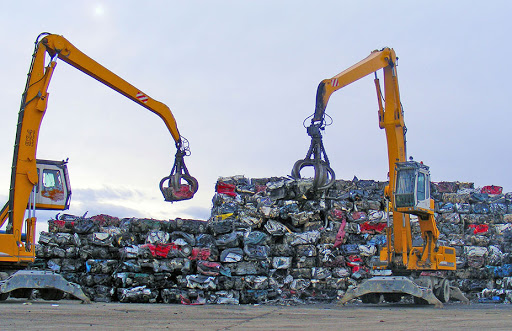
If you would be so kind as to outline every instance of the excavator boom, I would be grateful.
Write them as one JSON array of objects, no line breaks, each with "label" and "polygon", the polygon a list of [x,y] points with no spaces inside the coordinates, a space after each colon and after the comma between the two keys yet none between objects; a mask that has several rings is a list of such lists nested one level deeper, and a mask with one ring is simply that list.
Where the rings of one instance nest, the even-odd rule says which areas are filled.
[{"label": "excavator boom", "polygon": [[[30,192],[38,180],[36,168],[36,155],[39,131],[46,110],[49,94],[47,90],[58,59],[63,61],[101,82],[159,116],[164,122],[175,142],[177,148],[176,161],[170,176],[163,179],[168,179],[172,187],[160,187],[167,201],[190,199],[197,190],[197,182],[188,172],[182,158],[188,153],[188,147],[184,143],[171,110],[164,104],[155,100],[83,53],[63,37],[58,35],[44,33],[39,36],[35,48],[25,90],[20,108],[13,161],[8,213],[10,228],[20,228],[28,201]],[[173,199],[170,195],[183,189],[181,179],[185,180],[188,184],[188,192],[180,197]],[[44,57],[47,53],[51,58],[50,64],[46,65]],[[1,218],[0,225],[5,222],[5,218]]]},{"label": "excavator boom", "polygon": [[[196,179],[190,175],[186,167],[183,159],[189,152],[187,143],[180,134],[174,117],[168,106],[152,98],[103,66],[79,50],[63,37],[58,35],[50,34],[44,36],[36,52],[47,52],[52,58],[52,63],[54,63],[53,59],[58,58],[113,89],[126,97],[159,116],[164,122],[175,142],[177,150],[175,157],[175,162],[169,176],[163,178],[160,184],[160,188],[166,201],[174,201],[187,200],[192,198],[198,188],[198,183]],[[47,83],[43,92],[46,93]],[[165,182],[168,182],[168,186],[164,186]],[[53,69],[48,73],[51,75]],[[182,183],[183,180],[186,184]]]},{"label": "excavator boom", "polygon": [[43,52],[47,52],[53,59],[58,58],[63,61],[104,84],[157,115],[163,120],[170,133],[177,144],[181,144],[181,137],[177,127],[176,121],[169,107],[162,103],[152,98],[103,66],[82,52],[68,41],[61,35],[50,34],[43,37],[39,49]]},{"label": "excavator boom", "polygon": [[[406,162],[406,140],[405,135],[406,129],[401,106],[396,69],[397,59],[395,52],[390,48],[385,48],[379,51],[374,51],[366,58],[331,78],[322,80],[317,88],[315,111],[309,128],[322,126],[324,121],[326,107],[332,93],[360,79],[381,69],[384,73],[384,79],[385,95],[382,95],[378,78],[375,78],[379,106],[378,115],[380,128],[385,130],[388,150],[389,187],[393,188],[395,181],[395,162]],[[409,215],[397,212],[393,214],[394,226],[394,234],[395,242],[394,251],[404,257],[407,264],[407,255],[412,247],[412,242]],[[297,178],[301,166],[310,160],[299,160],[295,165],[291,176]],[[317,157],[312,161],[325,164],[325,162]],[[392,204],[393,195],[388,194]],[[381,99],[385,99],[385,106],[382,105]],[[322,171],[315,171],[315,173],[322,173]]]},{"label": "excavator boom", "polygon": [[385,48],[379,51],[373,51],[369,56],[357,63],[331,78],[321,81],[318,87],[317,92],[314,117],[313,121],[322,121],[326,107],[332,93],[360,79],[381,69],[388,67],[392,69],[395,67],[397,59],[394,50],[389,48]]}]

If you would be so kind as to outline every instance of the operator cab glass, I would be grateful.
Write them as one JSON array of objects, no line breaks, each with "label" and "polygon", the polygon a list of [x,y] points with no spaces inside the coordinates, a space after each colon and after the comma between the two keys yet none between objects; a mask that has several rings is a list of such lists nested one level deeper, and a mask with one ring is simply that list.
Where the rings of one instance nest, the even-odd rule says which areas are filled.
[{"label": "operator cab glass", "polygon": [[410,161],[408,162],[400,162],[395,164],[396,177],[396,183],[394,195],[396,208],[411,208],[415,209],[418,208],[428,209],[430,205],[430,178],[429,167],[414,161]]}]

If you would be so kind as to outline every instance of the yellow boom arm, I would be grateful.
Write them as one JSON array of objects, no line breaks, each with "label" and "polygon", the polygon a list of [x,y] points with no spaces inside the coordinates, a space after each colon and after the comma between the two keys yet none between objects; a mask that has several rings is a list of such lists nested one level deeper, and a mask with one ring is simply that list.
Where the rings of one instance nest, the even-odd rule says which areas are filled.
[{"label": "yellow boom arm", "polygon": [[[43,53],[46,52],[53,58],[57,57],[77,69],[94,78],[135,102],[156,114],[163,120],[177,145],[181,144],[181,139],[174,116],[168,106],[160,102],[153,99],[146,94],[86,55],[74,46],[62,36],[50,34],[44,37],[41,42],[36,57],[41,57],[44,59]],[[33,75],[37,73],[43,73],[43,66],[33,69]],[[43,93],[46,93],[46,85]],[[30,100],[30,95],[27,99]]]},{"label": "yellow boom arm", "polygon": [[[164,104],[153,99],[139,89],[130,84],[83,53],[62,36],[44,33],[39,36],[36,44],[19,114],[15,144],[9,196],[9,202],[2,210],[0,216],[0,227],[9,219],[7,233],[14,233],[18,241],[21,236],[21,228],[31,191],[38,181],[38,176],[36,168],[36,154],[40,127],[46,110],[49,95],[47,91],[58,58],[113,89],[159,116],[163,120],[174,140],[177,148],[176,160],[170,175],[159,184],[166,201],[178,201],[192,198],[197,189],[197,181],[189,175],[183,160],[188,151],[188,147],[184,145],[171,110]],[[45,57],[47,53],[51,58],[49,64],[45,65]],[[165,180],[169,180],[170,187],[162,187]],[[188,184],[181,184],[181,179],[185,180]]]},{"label": "yellow boom arm", "polygon": [[[386,195],[394,206],[393,196],[389,188],[393,188],[395,184],[395,163],[406,161],[406,143],[405,134],[406,130],[401,106],[396,67],[397,59],[394,50],[388,47],[378,51],[374,51],[366,58],[333,77],[322,81],[318,86],[315,111],[312,121],[312,125],[321,125],[324,120],[326,106],[332,93],[370,74],[382,69],[384,73],[384,94],[385,105],[382,104],[382,95],[378,78],[375,78],[379,106],[378,115],[380,128],[385,130],[387,140],[389,168],[389,184]],[[403,263],[407,265],[407,258],[412,246],[411,233],[409,215],[404,213],[394,212],[393,217],[394,239],[394,252],[399,260],[403,257]]]}]

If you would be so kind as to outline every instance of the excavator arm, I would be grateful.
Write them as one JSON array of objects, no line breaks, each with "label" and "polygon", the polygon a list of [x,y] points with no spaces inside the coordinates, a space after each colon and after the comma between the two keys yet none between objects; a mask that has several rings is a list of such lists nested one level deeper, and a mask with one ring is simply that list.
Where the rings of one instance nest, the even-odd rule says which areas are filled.
[{"label": "excavator arm", "polygon": [[[317,91],[315,111],[313,121],[317,122],[323,120],[325,114],[325,110],[330,97],[334,92],[364,77],[381,69],[388,68],[388,70],[394,71],[397,60],[394,50],[389,48],[385,48],[379,51],[374,51],[366,58],[345,70],[332,78],[323,80],[319,85]],[[379,113],[379,122],[383,121],[382,114],[383,109],[380,106]],[[398,89],[398,85],[396,85],[396,94],[395,99],[399,100]],[[379,97],[379,105],[383,105],[382,104]],[[380,95],[380,87],[378,92]],[[403,117],[402,119],[402,126],[403,124]]]},{"label": "excavator arm", "polygon": [[[300,170],[305,166],[313,165],[315,169],[315,182],[320,189],[328,189],[334,182],[334,178],[328,176],[320,177],[328,172],[334,174],[328,163],[325,151],[321,142],[321,131],[324,127],[326,107],[330,97],[334,92],[360,79],[381,69],[384,73],[385,96],[382,95],[379,79],[375,78],[379,108],[378,113],[379,127],[385,130],[387,139],[388,151],[390,188],[394,188],[395,178],[395,162],[402,162],[406,160],[406,143],[405,134],[406,130],[401,107],[396,68],[397,58],[393,49],[387,48],[377,51],[373,51],[369,56],[333,77],[321,81],[317,89],[315,111],[308,130],[308,134],[313,137],[310,149],[314,151],[307,155],[306,159],[297,161],[292,169],[292,177],[300,179]],[[411,248],[412,242],[409,215],[396,212],[393,216],[394,222],[394,232],[395,243],[394,250],[407,262],[407,254]],[[387,194],[393,206],[393,196],[388,188]],[[326,160],[321,159],[321,153],[315,151],[321,150]],[[381,102],[385,99],[385,105]]]},{"label": "excavator arm", "polygon": [[[0,247],[13,246],[5,241],[12,241],[15,246],[22,247],[21,234],[25,211],[28,205],[31,193],[38,182],[36,159],[37,146],[40,128],[47,106],[49,94],[48,89],[58,58],[113,89],[159,116],[164,122],[175,142],[177,150],[174,165],[169,176],[165,177],[159,184],[166,201],[178,201],[192,198],[198,188],[197,180],[190,175],[182,158],[188,154],[188,146],[185,139],[180,135],[175,119],[170,109],[164,104],[153,99],[139,89],[130,84],[83,53],[63,37],[58,35],[43,33],[37,38],[34,52],[20,109],[16,134],[9,195],[9,200],[0,213],[0,227],[7,221],[6,233],[13,235],[2,239]],[[50,58],[49,64],[45,63],[47,53]],[[29,259],[33,259],[33,249],[30,255]],[[35,218],[30,224],[35,227]],[[163,185],[168,181],[169,187]]]},{"label": "excavator arm", "polygon": [[[189,152],[187,143],[180,134],[174,117],[169,107],[162,103],[153,99],[143,92],[92,59],[79,50],[63,37],[58,35],[48,34],[42,39],[40,48],[48,53],[53,59],[57,57],[72,66],[106,85],[128,98],[159,116],[164,122],[175,142],[177,150],[175,158],[175,162],[170,175],[164,178],[159,185],[166,201],[173,201],[186,200],[192,198],[198,188],[197,180],[189,174],[183,159]],[[163,186],[167,180],[169,184],[168,188]],[[182,178],[187,184],[181,184]]]},{"label": "excavator arm", "polygon": [[[379,78],[375,78],[379,108],[378,112],[379,122],[379,128],[385,129],[388,144],[389,174],[393,177],[395,162],[401,162],[406,160],[406,145],[405,134],[406,130],[400,100],[396,69],[397,58],[393,49],[385,48],[379,51],[374,51],[366,58],[345,70],[332,78],[323,80],[319,85],[317,90],[315,112],[312,120],[312,124],[324,121],[326,107],[330,97],[334,92],[370,74],[374,73],[383,68],[384,76],[385,95],[383,96],[380,87]],[[390,187],[393,187],[394,179],[390,177]],[[385,103],[385,108],[382,103],[384,97]]]},{"label": "excavator arm", "polygon": [[63,61],[104,84],[159,116],[164,122],[176,143],[177,147],[181,148],[182,139],[178,130],[175,119],[169,107],[162,103],[153,99],[139,89],[130,84],[79,50],[63,37],[58,35],[51,34],[43,37],[41,41],[39,49],[43,52],[47,52],[51,57],[54,63],[53,59],[58,58]]},{"label": "excavator arm", "polygon": [[[331,78],[321,81],[317,90],[315,110],[308,131],[313,140],[310,150],[316,151],[320,150],[327,157],[321,141],[321,131],[325,123],[325,110],[331,95],[336,91],[368,75],[374,73],[379,108],[378,113],[379,127],[385,130],[388,149],[388,164],[389,184],[386,188],[385,194],[393,211],[393,233],[388,231],[388,245],[382,260],[387,260],[387,266],[397,270],[404,269],[414,270],[443,268],[433,264],[434,256],[437,252],[436,242],[439,235],[429,198],[425,208],[397,208],[393,191],[396,187],[397,164],[401,164],[407,161],[406,146],[406,128],[401,105],[397,74],[397,58],[393,49],[385,48],[381,50],[373,51],[369,56]],[[329,169],[328,160],[322,160],[320,153],[313,152],[304,160],[298,160],[292,171],[292,177],[300,178],[299,172],[302,167],[314,164]],[[418,216],[423,238],[426,244],[423,249],[413,248],[411,235],[410,214],[414,214]],[[382,68],[384,76],[384,96],[382,93],[377,73]],[[320,183],[319,188],[324,189],[328,188],[329,184],[325,185],[326,176],[314,179]],[[315,169],[315,175],[330,172]],[[409,166],[409,170],[416,170]],[[426,169],[428,175],[428,167],[422,167]],[[332,182],[332,178],[326,178]]]}]

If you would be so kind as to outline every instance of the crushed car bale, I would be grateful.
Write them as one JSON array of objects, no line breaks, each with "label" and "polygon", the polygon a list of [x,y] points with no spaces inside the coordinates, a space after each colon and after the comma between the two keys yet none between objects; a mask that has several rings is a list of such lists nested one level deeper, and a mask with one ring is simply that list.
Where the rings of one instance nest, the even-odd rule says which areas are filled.
[{"label": "crushed car bale", "polygon": [[[386,244],[385,230],[387,217],[382,193],[387,183],[370,180],[339,180],[323,195],[312,193],[312,181],[307,179],[295,180],[285,177],[250,179],[240,176],[221,178],[217,181],[210,220],[206,221],[179,218],[167,221],[141,218],[119,218],[101,215],[86,218],[64,215],[48,221],[48,232],[40,233],[34,267],[50,269],[60,273],[70,281],[80,284],[91,300],[102,302],[118,301],[122,302],[202,304],[229,304],[268,303],[288,304],[334,301],[341,297],[348,288],[371,276],[369,262],[378,252],[378,247]],[[512,193],[503,194],[500,186],[477,188],[471,183],[441,182],[431,184],[440,236],[440,244],[455,247],[457,254],[457,271],[447,273],[448,277],[474,302],[512,302]],[[422,245],[418,222],[412,219],[414,245]]]}]

